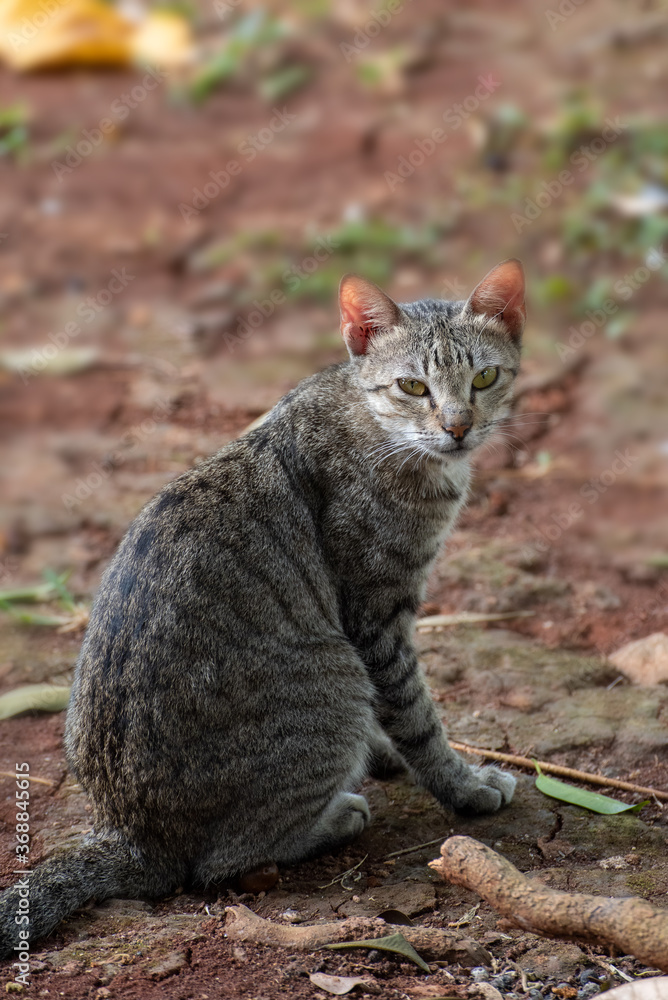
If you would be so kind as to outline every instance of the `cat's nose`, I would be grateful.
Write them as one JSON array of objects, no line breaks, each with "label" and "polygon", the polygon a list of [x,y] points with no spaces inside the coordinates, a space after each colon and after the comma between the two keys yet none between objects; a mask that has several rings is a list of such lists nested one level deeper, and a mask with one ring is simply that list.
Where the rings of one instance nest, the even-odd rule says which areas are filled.
[{"label": "cat's nose", "polygon": [[471,428],[471,423],[458,422],[450,424],[444,427],[444,430],[448,433],[452,435],[455,440],[459,441],[463,440],[465,436]]}]

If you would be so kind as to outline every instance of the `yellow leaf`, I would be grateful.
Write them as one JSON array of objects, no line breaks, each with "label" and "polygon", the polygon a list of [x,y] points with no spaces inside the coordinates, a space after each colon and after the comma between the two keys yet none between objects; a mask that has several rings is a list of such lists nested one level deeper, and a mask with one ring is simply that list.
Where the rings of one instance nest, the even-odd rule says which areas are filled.
[{"label": "yellow leaf", "polygon": [[194,49],[189,26],[179,15],[166,11],[155,11],[148,14],[146,18],[137,25],[132,41],[133,56],[136,61],[167,66],[182,65],[192,60],[194,56]]},{"label": "yellow leaf", "polygon": [[166,12],[153,12],[136,22],[125,17],[112,5],[101,0],[4,0],[0,6],[0,57],[13,68],[21,71],[78,65],[103,66],[122,66],[137,61],[171,65],[186,62],[192,55],[192,41],[188,24],[181,16]]},{"label": "yellow leaf", "polygon": [[61,711],[67,707],[69,701],[70,687],[58,687],[48,684],[34,684],[20,687],[0,696],[0,719],[6,719],[27,711],[35,711],[56,712]]},{"label": "yellow leaf", "polygon": [[54,0],[50,3],[39,0],[10,0],[0,11],[0,50],[6,62],[15,69],[27,70],[87,63],[109,65],[122,65],[128,61],[134,26],[109,5],[99,0]]}]

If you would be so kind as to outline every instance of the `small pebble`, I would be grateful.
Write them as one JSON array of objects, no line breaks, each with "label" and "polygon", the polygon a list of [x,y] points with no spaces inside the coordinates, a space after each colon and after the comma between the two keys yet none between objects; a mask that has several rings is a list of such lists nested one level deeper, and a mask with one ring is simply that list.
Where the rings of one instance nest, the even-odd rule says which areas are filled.
[{"label": "small pebble", "polygon": [[543,995],[540,989],[534,988],[529,990],[528,996],[529,1000],[543,1000]]},{"label": "small pebble", "polygon": [[488,969],[482,966],[480,967],[475,967],[471,969],[471,978],[476,982],[482,982],[487,981],[490,979]]},{"label": "small pebble", "polygon": [[579,981],[582,986],[586,985],[591,982],[599,983],[601,977],[599,969],[586,969],[579,974]]},{"label": "small pebble", "polygon": [[501,991],[506,991],[510,990],[515,980],[517,974],[514,972],[506,972],[491,979],[491,985]]},{"label": "small pebble", "polygon": [[596,983],[590,982],[577,991],[577,1000],[587,1000],[600,994],[600,986]]},{"label": "small pebble", "polygon": [[238,883],[242,893],[251,893],[256,894],[262,891],[266,892],[270,889],[278,882],[279,874],[277,866],[273,863],[269,863],[245,874],[239,878]]}]

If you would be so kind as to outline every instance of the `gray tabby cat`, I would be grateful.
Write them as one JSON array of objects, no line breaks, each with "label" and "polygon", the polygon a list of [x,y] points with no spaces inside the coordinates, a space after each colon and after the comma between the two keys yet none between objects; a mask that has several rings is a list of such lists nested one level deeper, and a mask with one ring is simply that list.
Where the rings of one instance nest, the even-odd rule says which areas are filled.
[{"label": "gray tabby cat", "polygon": [[[469,813],[493,812],[512,799],[515,780],[496,768],[471,768],[453,752],[418,665],[413,645],[414,622],[430,569],[467,496],[471,452],[486,440],[508,401],[518,369],[524,313],[524,278],[519,261],[509,259],[492,270],[465,303],[428,300],[398,306],[373,284],[351,274],[341,280],[342,331],[351,359],[306,379],[275,406],[265,423],[169,484],[138,514],[102,579],[78,663],[64,738],[69,765],[94,803],[94,831],[79,846],[48,858],[30,877],[30,940],[49,934],[61,918],[93,897],[159,897],[181,885],[204,886],[272,862],[286,865],[335,848],[357,836],[371,819],[365,798],[354,792],[367,774],[400,763],[446,808]],[[8,955],[17,940],[18,887],[13,886],[0,899],[0,954]]]}]

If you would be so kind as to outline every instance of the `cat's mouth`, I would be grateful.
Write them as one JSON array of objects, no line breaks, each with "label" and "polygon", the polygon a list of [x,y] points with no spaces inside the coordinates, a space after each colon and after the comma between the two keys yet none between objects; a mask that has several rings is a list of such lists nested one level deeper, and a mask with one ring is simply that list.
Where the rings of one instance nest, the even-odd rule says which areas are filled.
[{"label": "cat's mouth", "polygon": [[439,453],[441,457],[456,458],[469,454],[475,447],[474,443],[465,441],[459,442],[450,442],[443,445],[439,448]]}]

